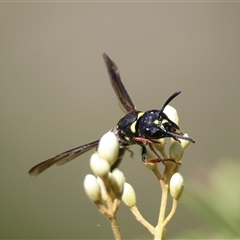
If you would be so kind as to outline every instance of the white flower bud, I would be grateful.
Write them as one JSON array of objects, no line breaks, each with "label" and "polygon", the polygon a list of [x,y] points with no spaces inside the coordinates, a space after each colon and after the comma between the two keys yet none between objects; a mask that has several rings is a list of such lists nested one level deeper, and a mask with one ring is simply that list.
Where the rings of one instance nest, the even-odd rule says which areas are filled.
[{"label": "white flower bud", "polygon": [[136,204],[136,197],[135,192],[133,188],[130,184],[125,182],[124,185],[122,197],[122,201],[130,208],[134,207]]},{"label": "white flower bud", "polygon": [[103,180],[99,177],[97,177],[97,180],[100,186],[101,198],[105,201],[107,201],[108,195],[108,194],[105,187]]},{"label": "white flower bud", "polygon": [[108,132],[102,136],[99,143],[97,151],[99,155],[99,157],[106,160],[111,165],[109,166],[113,165],[116,160],[117,160],[119,151],[119,144],[118,140],[116,136],[113,132]]},{"label": "white flower bud", "polygon": [[[190,143],[190,142],[186,140],[182,139],[180,139],[181,143],[181,145],[183,148],[184,150]],[[184,135],[185,137],[189,137],[188,134],[185,133]]]},{"label": "white flower bud", "polygon": [[178,173],[174,173],[170,180],[170,192],[172,197],[177,200],[180,198],[183,191],[184,185],[183,178],[181,174],[177,172]]},{"label": "white flower bud", "polygon": [[115,168],[112,172],[110,180],[111,183],[111,187],[113,191],[117,196],[121,195],[123,191],[123,187],[125,182],[125,178],[123,173],[117,168]]},{"label": "white flower bud", "polygon": [[[147,162],[152,160],[157,159],[157,157],[155,153],[156,152],[153,152],[151,148],[150,149],[149,145],[147,145],[145,146],[147,151],[147,155],[145,161],[147,161]],[[152,145],[153,149],[155,146],[156,145]],[[158,146],[157,144],[156,146]]]},{"label": "white flower bud", "polygon": [[84,188],[87,195],[92,201],[96,202],[100,200],[101,199],[100,186],[95,176],[89,174],[85,176],[84,183]]},{"label": "white flower bud", "polygon": [[164,110],[163,112],[168,116],[168,118],[176,124],[178,125],[179,124],[179,120],[178,115],[176,109],[169,105],[167,105]]},{"label": "white flower bud", "polygon": [[182,147],[180,143],[176,141],[172,143],[169,148],[169,154],[170,158],[176,160],[174,161],[179,162],[181,159],[183,155],[183,151],[184,152]]},{"label": "white flower bud", "polygon": [[158,164],[157,163],[147,162],[143,162],[144,166],[148,168],[149,170],[153,170],[157,168]]},{"label": "white flower bud", "polygon": [[109,163],[105,160],[100,158],[98,154],[99,153],[96,153],[92,154],[92,155],[90,159],[90,166],[93,172],[96,176],[103,177],[107,176],[110,171],[110,167]]}]

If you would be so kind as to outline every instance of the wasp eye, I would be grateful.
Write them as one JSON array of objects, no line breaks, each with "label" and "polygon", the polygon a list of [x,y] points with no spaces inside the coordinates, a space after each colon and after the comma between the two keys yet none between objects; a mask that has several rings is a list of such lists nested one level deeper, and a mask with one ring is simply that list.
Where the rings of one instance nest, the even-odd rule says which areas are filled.
[{"label": "wasp eye", "polygon": [[163,125],[165,129],[165,130],[170,131],[171,131],[172,127],[172,126],[169,122],[165,122],[164,124],[163,122]]},{"label": "wasp eye", "polygon": [[174,122],[170,121],[165,121],[167,122],[163,123],[163,125],[166,131],[172,132],[176,132],[173,130],[179,129],[179,128]]}]

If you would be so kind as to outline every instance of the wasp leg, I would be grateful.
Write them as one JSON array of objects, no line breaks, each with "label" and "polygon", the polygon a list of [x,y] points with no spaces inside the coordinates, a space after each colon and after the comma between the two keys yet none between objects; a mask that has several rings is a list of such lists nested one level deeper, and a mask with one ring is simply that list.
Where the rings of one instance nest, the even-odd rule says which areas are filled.
[{"label": "wasp leg", "polygon": [[[143,146],[142,147],[142,161],[144,162],[146,160],[147,156],[147,149],[145,145]],[[152,150],[159,160],[163,160],[162,159],[156,151],[152,144],[150,142],[149,144],[149,148]]]},{"label": "wasp leg", "polygon": [[134,152],[129,148],[127,147],[124,149],[130,153],[130,157],[133,158],[134,154]]},{"label": "wasp leg", "polygon": [[152,150],[159,160],[163,160],[162,159],[158,154],[152,144],[159,144],[163,145],[162,144],[161,142],[155,142],[151,140],[144,138],[140,137],[136,137],[132,139],[134,139],[134,141],[144,144],[143,146],[142,144],[142,161],[145,161],[147,157],[147,150],[145,146],[146,145],[148,144],[150,149]]},{"label": "wasp leg", "polygon": [[146,162],[145,161],[147,157],[147,150],[145,146],[142,146],[142,153],[141,151],[142,158],[142,162]]},{"label": "wasp leg", "polygon": [[158,163],[163,162],[161,163],[165,164],[165,162],[170,161],[176,163],[178,165],[182,165],[181,162],[178,162],[173,159],[153,159],[148,162],[154,163]]},{"label": "wasp leg", "polygon": [[[145,145],[149,144],[149,148],[154,152],[157,157],[156,159],[153,159],[147,162],[156,163],[158,163],[163,162],[161,163],[165,164],[165,162],[170,161],[176,163],[177,165],[181,165],[181,163],[179,162],[177,162],[173,159],[162,159],[155,150],[155,149],[152,144],[163,144],[160,142],[155,142],[148,139],[139,137],[135,137],[134,140],[137,142],[141,143]],[[147,150],[145,146],[142,146],[142,162],[146,162],[145,159],[146,161],[147,154]]]},{"label": "wasp leg", "polygon": [[157,163],[161,162],[165,165],[166,165],[165,163],[166,161],[170,161],[176,163],[177,165],[181,165],[181,163],[179,162],[177,162],[173,159],[168,158],[170,159],[162,159],[157,153],[152,145],[153,144],[149,144],[150,149],[155,153],[158,158],[157,159],[153,159],[148,162]]},{"label": "wasp leg", "polygon": [[133,140],[137,143],[141,143],[145,145],[150,144],[155,144],[163,146],[165,145],[165,143],[157,141],[152,140],[142,137],[134,137]]},{"label": "wasp leg", "polygon": [[150,140],[142,137],[135,137],[132,139],[138,143],[141,143],[145,145],[147,145],[149,143],[154,143]]}]

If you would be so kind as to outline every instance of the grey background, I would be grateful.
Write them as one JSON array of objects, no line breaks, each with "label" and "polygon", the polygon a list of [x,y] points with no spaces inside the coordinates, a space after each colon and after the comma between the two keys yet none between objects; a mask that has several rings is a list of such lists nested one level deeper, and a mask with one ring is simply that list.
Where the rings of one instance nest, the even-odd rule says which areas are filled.
[{"label": "grey background", "polygon": [[[204,174],[199,173],[199,168],[207,168],[223,156],[239,157],[239,129],[240,51],[240,3],[234,3],[50,3],[35,3],[0,3],[0,121],[1,125],[0,210],[0,238],[78,238],[82,239],[99,238],[103,239],[112,238],[112,233],[107,219],[103,217],[85,195],[82,184],[85,175],[91,172],[88,161],[91,152],[62,167],[53,167],[34,179],[29,177],[27,173],[32,166],[58,153],[94,140],[113,127],[123,115],[119,107],[114,93],[111,87],[101,54],[105,52],[117,63],[124,83],[138,109],[143,110],[161,107],[164,101],[175,91],[181,89],[183,93],[172,102],[172,106],[176,107],[180,116],[180,125],[182,130],[195,138],[196,144],[189,147],[186,151],[181,169],[182,175],[190,179],[198,175],[200,181],[204,180]],[[153,175],[140,162],[139,147],[132,147],[136,154],[132,160],[127,153],[121,167],[127,179],[135,188],[138,198],[138,205],[143,214],[151,223],[156,224],[161,190]],[[134,218],[125,206],[121,205],[118,216],[124,238],[151,238],[148,233]],[[199,226],[200,222],[192,212],[180,204],[177,215],[169,225],[168,230],[171,237],[176,237],[181,231]],[[185,181],[185,190],[181,202],[188,191],[188,183]]]}]

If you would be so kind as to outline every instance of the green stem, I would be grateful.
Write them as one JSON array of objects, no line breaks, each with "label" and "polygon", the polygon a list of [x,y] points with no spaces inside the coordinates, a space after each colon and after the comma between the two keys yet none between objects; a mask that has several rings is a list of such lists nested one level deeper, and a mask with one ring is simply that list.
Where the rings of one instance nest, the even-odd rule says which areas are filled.
[{"label": "green stem", "polygon": [[176,213],[177,208],[178,204],[178,200],[174,199],[173,198],[173,202],[171,211],[164,221],[163,225],[164,225],[165,228],[166,226]]},{"label": "green stem", "polygon": [[156,229],[156,231],[155,238],[153,239],[157,240],[162,239],[163,232],[164,228],[164,220],[166,211],[168,195],[168,185],[165,184],[164,181],[161,181],[162,193],[162,195],[160,209],[158,223]]}]

